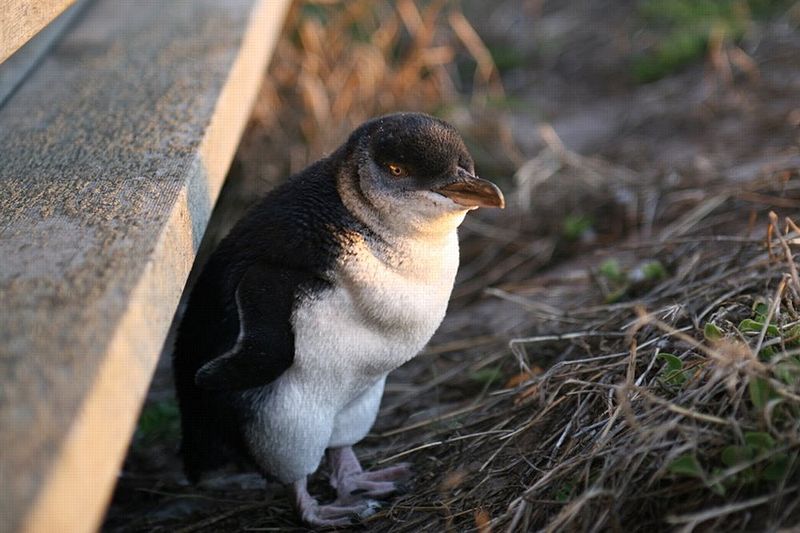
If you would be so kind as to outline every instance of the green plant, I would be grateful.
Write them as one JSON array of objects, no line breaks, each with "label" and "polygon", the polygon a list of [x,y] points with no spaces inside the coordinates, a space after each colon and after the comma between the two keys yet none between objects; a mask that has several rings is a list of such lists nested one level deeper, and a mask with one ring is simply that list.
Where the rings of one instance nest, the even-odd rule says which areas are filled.
[{"label": "green plant", "polygon": [[659,260],[648,260],[640,263],[632,269],[623,269],[615,258],[608,258],[602,262],[596,271],[604,281],[607,303],[613,303],[633,293],[645,291],[656,283],[668,277],[668,271]]},{"label": "green plant", "polygon": [[486,386],[490,385],[501,380],[504,375],[500,367],[487,367],[473,372],[469,375],[471,380]]},{"label": "green plant", "polygon": [[634,78],[639,84],[657,80],[675,72],[705,55],[712,38],[738,41],[743,38],[754,17],[766,17],[791,3],[785,0],[643,0],[638,3],[637,12],[646,25],[658,35],[654,45],[633,61],[632,69]]},{"label": "green plant", "polygon": [[621,283],[625,280],[625,276],[617,260],[613,258],[610,258],[603,261],[598,269],[599,273],[610,281],[617,283]]},{"label": "green plant", "polygon": [[164,400],[145,405],[140,415],[136,433],[137,440],[151,441],[164,440],[176,440],[180,433],[179,412],[176,400]]},{"label": "green plant", "polygon": [[570,482],[565,482],[558,487],[553,496],[555,500],[562,503],[566,503],[570,498],[575,488],[574,484]]},{"label": "green plant", "polygon": [[779,447],[774,438],[766,432],[745,432],[743,438],[744,442],[730,445],[722,448],[717,457],[709,462],[718,464],[710,469],[710,475],[694,454],[684,454],[674,459],[667,467],[668,472],[677,477],[693,478],[702,480],[708,488],[716,494],[725,495],[731,487],[740,487],[767,482],[778,482],[789,477],[793,469],[791,457],[783,451],[778,451]]},{"label": "green plant", "polygon": [[724,337],[724,333],[718,326],[710,322],[705,324],[703,331],[705,340],[713,342],[720,340]]},{"label": "green plant", "polygon": [[586,233],[593,229],[594,222],[590,217],[579,214],[571,214],[564,219],[562,232],[565,239],[572,241],[577,241]]},{"label": "green plant", "polygon": [[705,477],[701,466],[696,457],[692,454],[685,454],[676,458],[668,465],[667,470],[672,474],[677,476],[692,477],[702,479]]},{"label": "green plant", "polygon": [[683,384],[687,381],[688,377],[683,367],[683,361],[673,354],[669,353],[661,353],[657,356],[664,360],[666,364],[661,373],[662,378],[665,383],[679,386]]},{"label": "green plant", "polygon": [[744,437],[744,443],[725,447],[720,454],[720,460],[728,468],[746,464],[753,463],[731,477],[731,484],[738,482],[742,484],[749,484],[764,481],[779,481],[787,475],[790,461],[788,454],[781,452],[775,452],[777,445],[772,436],[764,432],[745,432]]}]

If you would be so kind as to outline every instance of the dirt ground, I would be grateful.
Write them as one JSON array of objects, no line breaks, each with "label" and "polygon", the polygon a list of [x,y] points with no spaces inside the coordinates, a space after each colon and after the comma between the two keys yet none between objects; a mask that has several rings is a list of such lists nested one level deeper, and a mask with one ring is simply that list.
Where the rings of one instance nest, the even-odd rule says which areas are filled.
[{"label": "dirt ground", "polygon": [[[773,530],[800,526],[798,471],[797,380],[773,386],[771,410],[784,400],[789,418],[762,420],[753,385],[773,366],[752,361],[723,376],[718,354],[734,352],[721,342],[743,333],[742,323],[761,302],[782,331],[795,327],[791,259],[798,242],[788,236],[786,262],[764,248],[771,209],[780,216],[769,237],[774,240],[786,216],[797,221],[800,205],[800,4],[784,3],[761,14],[753,8],[742,34],[712,34],[702,54],[643,82],[655,68],[648,53],[669,41],[671,28],[647,18],[646,1],[535,1],[449,4],[434,24],[448,27],[425,46],[453,48],[446,72],[452,85],[429,93],[426,76],[408,101],[396,98],[361,109],[367,115],[408,107],[437,113],[463,131],[482,176],[496,179],[508,196],[506,211],[471,213],[462,228],[462,265],[447,318],[424,353],[391,375],[376,427],[356,449],[367,467],[409,460],[417,472],[407,494],[398,496],[360,527],[375,531],[606,530]],[[160,364],[103,527],[108,531],[279,531],[300,529],[283,488],[248,478],[215,488],[196,488],[185,483],[176,453],[179,434],[167,357]],[[315,117],[303,76],[322,71],[296,70],[298,39],[309,47],[302,20],[320,13],[296,8],[212,222],[207,249],[260,193],[337,145],[360,115]],[[768,435],[775,450],[751,460],[780,454],[783,476],[776,482],[761,466],[720,460],[718,450],[741,450],[751,434]],[[397,2],[406,33],[415,39],[413,5],[424,20],[430,3]],[[332,498],[322,473],[315,476],[311,492]],[[745,336],[746,346],[764,346],[763,334]],[[636,342],[657,347],[654,353],[637,352]],[[563,373],[577,359],[583,374]],[[332,124],[325,135],[309,133],[321,124]],[[791,357],[793,336],[780,346]],[[471,39],[459,15],[477,32]],[[675,363],[672,375],[658,369]]]}]

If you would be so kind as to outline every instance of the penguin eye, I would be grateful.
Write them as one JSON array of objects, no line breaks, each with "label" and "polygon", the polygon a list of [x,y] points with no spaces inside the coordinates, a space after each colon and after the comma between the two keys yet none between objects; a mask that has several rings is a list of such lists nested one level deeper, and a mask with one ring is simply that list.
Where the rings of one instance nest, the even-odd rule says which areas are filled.
[{"label": "penguin eye", "polygon": [[393,163],[389,163],[387,167],[392,175],[398,177],[406,175],[406,172],[404,168],[399,165]]}]

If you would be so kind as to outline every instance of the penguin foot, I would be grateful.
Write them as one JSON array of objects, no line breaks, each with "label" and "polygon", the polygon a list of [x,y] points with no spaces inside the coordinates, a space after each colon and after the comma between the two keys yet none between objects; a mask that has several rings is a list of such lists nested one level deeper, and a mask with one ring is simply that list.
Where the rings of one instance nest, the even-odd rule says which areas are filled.
[{"label": "penguin foot", "polygon": [[340,499],[346,500],[350,500],[354,497],[386,498],[398,492],[398,488],[396,484],[392,482],[377,482],[365,481],[357,478],[347,480],[338,487],[337,491]]},{"label": "penguin foot", "polygon": [[410,463],[402,463],[382,469],[362,472],[362,479],[379,482],[400,482],[409,480],[411,477],[413,472]]},{"label": "penguin foot", "polygon": [[383,499],[403,491],[399,482],[408,480],[412,473],[409,464],[405,463],[378,470],[368,471],[363,470],[351,447],[329,449],[329,459],[332,469],[330,480],[331,486],[337,490],[338,500],[348,502],[363,498],[372,498]]},{"label": "penguin foot", "polygon": [[317,505],[315,510],[310,513],[302,513],[303,521],[310,525],[317,526],[331,526],[352,525],[376,513],[380,506],[378,501],[366,499],[353,503],[347,503],[336,501],[327,505]]},{"label": "penguin foot", "polygon": [[383,499],[406,491],[405,485],[399,482],[408,479],[411,470],[406,467],[392,467],[386,469],[357,473],[338,480],[336,488],[339,499],[348,501],[356,497],[365,497]]},{"label": "penguin foot", "polygon": [[352,525],[376,513],[380,506],[377,501],[369,499],[360,499],[356,501],[345,501],[337,500],[327,505],[321,505],[308,493],[306,478],[292,484],[292,490],[294,494],[295,504],[301,519],[304,523],[312,527],[335,527]]}]

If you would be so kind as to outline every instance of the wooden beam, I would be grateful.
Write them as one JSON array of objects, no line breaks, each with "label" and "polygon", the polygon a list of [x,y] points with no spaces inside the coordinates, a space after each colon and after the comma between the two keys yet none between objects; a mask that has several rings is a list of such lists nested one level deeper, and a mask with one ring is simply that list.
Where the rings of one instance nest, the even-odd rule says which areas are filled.
[{"label": "wooden beam", "polygon": [[75,0],[3,0],[0,4],[0,63],[3,62],[65,10]]},{"label": "wooden beam", "polygon": [[268,58],[280,29],[289,0],[199,0],[141,4],[122,0],[100,0],[86,9],[81,18],[0,110],[0,320],[0,477],[4,484],[0,499],[1,529],[13,531],[94,531],[101,519],[166,334],[211,211],[249,113]]},{"label": "wooden beam", "polygon": [[4,62],[0,62],[0,108],[6,99],[34,68],[80,13],[81,11],[92,0],[77,0],[43,29],[34,36]]}]

